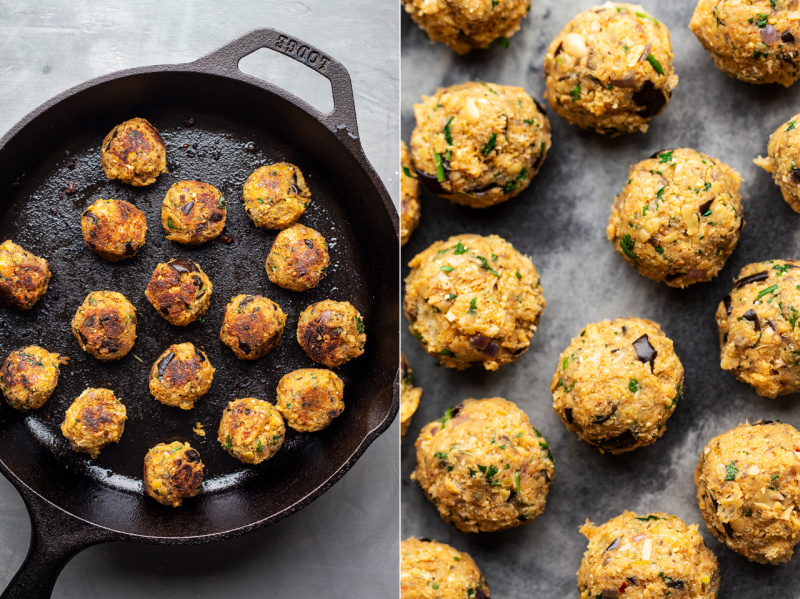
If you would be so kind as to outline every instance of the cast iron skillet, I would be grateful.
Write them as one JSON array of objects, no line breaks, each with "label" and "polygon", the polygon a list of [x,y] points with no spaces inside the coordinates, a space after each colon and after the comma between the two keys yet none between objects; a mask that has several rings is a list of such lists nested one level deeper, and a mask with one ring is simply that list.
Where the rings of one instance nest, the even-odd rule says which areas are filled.
[{"label": "cast iron skillet", "polygon": [[[252,31],[193,63],[132,69],[95,79],[59,95],[23,119],[0,142],[0,240],[10,238],[49,261],[53,275],[47,295],[28,313],[0,307],[0,356],[32,343],[70,357],[55,394],[42,409],[23,416],[4,403],[0,407],[0,470],[20,491],[32,520],[32,540],[27,558],[2,598],[49,598],[60,570],[77,551],[96,543],[121,540],[162,544],[203,543],[240,535],[278,521],[310,503],[335,483],[390,424],[398,410],[398,218],[387,192],[366,159],[358,138],[351,83],[346,69],[324,53],[288,35],[266,28]],[[274,458],[257,467],[246,466],[226,454],[215,439],[222,408],[233,398],[253,396],[273,401],[279,377],[295,368],[315,366],[297,344],[295,333],[299,312],[308,304],[328,297],[352,302],[363,314],[368,339],[365,354],[338,370],[345,383],[345,411],[327,430],[314,434],[287,433],[286,443]],[[301,221],[321,232],[330,243],[332,266],[320,287],[301,293],[286,291],[268,282],[264,262],[275,233],[255,228],[241,207],[241,186],[250,172],[261,165],[284,160],[297,164],[305,174],[314,199]],[[234,241],[191,248],[167,242],[160,223],[160,205],[167,188],[177,180],[194,178],[215,184],[229,201],[227,233]],[[81,351],[68,328],[70,319],[89,290],[122,291],[138,310],[139,336],[132,352],[116,363],[102,363]],[[114,125],[135,116],[146,117],[159,129],[167,145],[169,173],[147,188],[134,188],[106,180],[100,166],[99,143]],[[225,303],[236,293],[261,293],[278,302],[288,316],[281,347],[257,362],[241,362],[217,339]],[[176,256],[198,261],[215,286],[206,321],[176,328],[160,318],[143,294],[155,264]],[[80,211],[100,197],[130,200],[146,213],[149,229],[146,245],[135,258],[115,265],[101,260],[83,246],[79,225]],[[148,394],[148,368],[169,344],[189,340],[203,347],[217,370],[212,390],[191,413],[161,405]],[[58,429],[67,406],[87,386],[109,386],[129,409],[122,442],[104,450],[96,461],[72,451]],[[141,483],[142,460],[149,446],[174,440],[189,441],[200,453],[207,470],[201,494],[178,509],[165,508],[144,495]],[[335,109],[324,115],[286,91],[238,71],[239,60],[262,47],[282,52],[330,79]],[[199,421],[208,433],[203,438],[192,431]]]}]

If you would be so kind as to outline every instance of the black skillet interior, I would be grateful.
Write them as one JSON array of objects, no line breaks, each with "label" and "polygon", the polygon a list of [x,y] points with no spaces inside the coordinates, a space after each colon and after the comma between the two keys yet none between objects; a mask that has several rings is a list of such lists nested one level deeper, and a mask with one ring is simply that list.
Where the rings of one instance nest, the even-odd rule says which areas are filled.
[{"label": "black skillet interior", "polygon": [[[53,275],[48,292],[29,313],[0,307],[0,359],[19,347],[34,343],[71,358],[55,392],[43,409],[22,416],[3,403],[0,409],[0,459],[25,485],[64,510],[90,522],[132,535],[161,538],[197,537],[243,528],[268,518],[272,521],[302,506],[305,498],[335,481],[366,438],[393,415],[392,389],[398,365],[398,307],[397,248],[392,220],[364,169],[333,133],[290,101],[244,82],[210,74],[187,72],[148,72],[90,85],[52,106],[17,133],[3,150],[0,174],[0,240],[9,238],[50,261]],[[327,298],[351,301],[363,314],[367,335],[366,354],[338,369],[345,384],[345,412],[326,430],[313,434],[289,433],[277,456],[257,467],[243,465],[222,450],[215,435],[223,407],[233,398],[253,396],[274,402],[278,379],[295,368],[316,366],[300,348],[295,338],[298,315],[306,305]],[[276,232],[257,229],[243,211],[240,188],[257,166],[286,160],[301,167],[312,193],[312,201],[301,222],[319,231],[330,242],[331,268],[318,288],[298,294],[270,284],[263,265]],[[228,200],[227,233],[233,243],[214,242],[195,249],[166,241],[160,220],[160,204],[170,184],[184,178],[213,183]],[[70,330],[69,321],[87,293],[96,289],[122,292],[138,310],[138,338],[132,351],[122,360],[104,364],[81,351]],[[100,165],[100,142],[113,125],[135,116],[145,117],[158,128],[167,146],[169,172],[148,188],[135,188],[106,180]],[[143,293],[155,265],[176,256],[198,262],[215,285],[205,322],[175,328],[157,315]],[[240,361],[218,340],[223,310],[229,298],[240,293],[263,294],[277,302],[288,315],[281,346],[259,361]],[[114,265],[98,258],[83,245],[79,222],[81,211],[97,199],[110,197],[130,201],[145,212],[149,229],[146,244],[135,258]],[[127,407],[128,419],[121,442],[104,449],[96,461],[72,451],[58,429],[68,405],[87,386],[110,387]],[[178,509],[164,508],[142,494],[142,459],[150,446],[175,440],[187,441],[198,449],[207,469],[201,494]],[[149,395],[148,369],[169,344],[186,341],[202,347],[217,370],[211,390],[191,412],[163,406]],[[205,437],[192,432],[197,422],[205,426]]]}]

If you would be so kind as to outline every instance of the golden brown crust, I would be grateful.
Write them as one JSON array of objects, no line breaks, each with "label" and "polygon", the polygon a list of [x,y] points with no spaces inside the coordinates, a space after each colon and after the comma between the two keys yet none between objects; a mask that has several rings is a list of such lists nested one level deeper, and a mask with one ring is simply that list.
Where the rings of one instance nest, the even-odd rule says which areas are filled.
[{"label": "golden brown crust", "polygon": [[481,572],[469,554],[459,551],[448,545],[427,539],[409,538],[401,542],[401,565],[400,582],[402,599],[490,599],[490,590]]},{"label": "golden brown crust", "polygon": [[278,384],[277,391],[276,409],[284,416],[287,425],[300,432],[317,432],[325,428],[344,411],[343,393],[344,383],[333,371],[322,369],[298,369],[283,376]]},{"label": "golden brown crust", "polygon": [[243,199],[245,210],[256,226],[269,229],[283,229],[295,223],[302,216],[311,200],[311,193],[299,168],[289,163],[279,163],[261,167],[252,173],[243,187]]},{"label": "golden brown crust", "polygon": [[158,175],[166,172],[166,149],[163,141],[154,126],[142,118],[133,118],[113,128],[105,138],[102,144],[101,161],[104,172],[109,179],[116,179],[134,186],[145,186],[154,183]]},{"label": "golden brown crust", "polygon": [[401,353],[401,403],[400,408],[401,442],[406,433],[412,417],[417,409],[422,392],[422,388],[414,387],[412,376],[413,372],[407,360],[405,354]]},{"label": "golden brown crust", "polygon": [[219,236],[224,229],[227,213],[225,200],[220,191],[210,184],[198,181],[185,180],[177,182],[170,187],[162,203],[161,222],[167,237],[171,241],[191,245],[200,245]]},{"label": "golden brown crust", "polygon": [[136,338],[137,321],[134,307],[121,293],[108,291],[98,291],[89,293],[71,321],[72,331],[82,349],[100,360],[107,361],[123,358],[132,348]]},{"label": "golden brown crust", "polygon": [[0,303],[22,310],[29,310],[46,292],[51,275],[48,261],[32,254],[10,240],[6,240],[0,246]]},{"label": "golden brown crust", "polygon": [[170,346],[156,361],[151,368],[149,386],[151,394],[160,402],[166,405],[175,406],[185,410],[193,408],[196,400],[205,395],[211,387],[215,370],[211,365],[205,353],[195,348],[192,343],[183,343]]},{"label": "golden brown crust", "polygon": [[754,163],[772,174],[775,184],[779,186],[784,199],[794,211],[800,212],[800,171],[797,167],[800,163],[800,112],[777,128],[769,138],[767,158],[758,156]]},{"label": "golden brown crust", "polygon": [[147,494],[161,504],[174,507],[180,506],[184,499],[194,497],[199,492],[203,477],[204,465],[198,452],[188,444],[177,441],[169,444],[161,443],[149,450],[144,459],[144,483]]},{"label": "golden brown crust", "polygon": [[262,357],[271,351],[279,344],[285,324],[286,316],[278,304],[267,298],[259,295],[243,295],[234,296],[226,306],[220,334],[221,341],[231,348],[239,359],[254,360]]},{"label": "golden brown crust", "polygon": [[413,232],[418,226],[420,219],[420,183],[417,175],[406,143],[401,140],[401,172],[400,176],[401,188],[401,246],[406,244]]},{"label": "golden brown crust", "polygon": [[313,229],[299,224],[295,224],[281,231],[276,237],[266,261],[266,271],[270,281],[286,289],[297,291],[304,291],[317,286],[325,275],[330,263],[327,243],[323,236]]},{"label": "golden brown crust", "polygon": [[154,271],[145,293],[146,297],[161,316],[173,325],[180,326],[185,326],[196,320],[205,314],[208,309],[213,288],[212,283],[197,263],[181,259],[173,259],[168,262],[158,264]]},{"label": "golden brown crust", "polygon": [[339,302],[331,300],[325,300],[310,305],[301,313],[298,324],[297,340],[308,356],[313,360],[330,368],[337,367],[363,354],[366,337],[362,315],[348,302]]},{"label": "golden brown crust", "polygon": [[133,205],[125,201],[110,199],[98,199],[95,203],[84,211],[81,216],[81,228],[85,244],[94,252],[101,257],[112,262],[117,262],[134,256],[145,243],[147,227],[144,213]]},{"label": "golden brown crust", "polygon": [[269,402],[253,398],[245,398],[231,401],[224,410],[218,431],[218,441],[230,455],[245,463],[258,464],[274,456],[283,443],[285,435],[285,426],[280,412]]},{"label": "golden brown crust", "polygon": [[60,372],[60,366],[68,362],[68,358],[60,356],[37,346],[29,346],[23,349],[11,352],[0,368],[0,388],[9,404],[17,410],[24,411],[40,408],[51,396],[57,385]]},{"label": "golden brown crust", "polygon": [[111,390],[102,388],[87,388],[75,400],[66,411],[65,418],[61,426],[62,433],[69,441],[75,451],[89,453],[94,460],[102,449],[112,442],[119,442],[124,430],[124,424],[127,417],[125,406],[119,401]]}]

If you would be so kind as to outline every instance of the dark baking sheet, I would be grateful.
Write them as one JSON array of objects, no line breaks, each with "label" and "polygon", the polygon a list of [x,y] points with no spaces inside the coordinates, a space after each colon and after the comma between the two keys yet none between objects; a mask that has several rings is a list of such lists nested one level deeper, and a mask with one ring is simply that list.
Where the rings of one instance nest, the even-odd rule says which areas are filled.
[{"label": "dark baking sheet", "polygon": [[[403,324],[402,345],[424,394],[401,451],[402,536],[432,537],[468,552],[477,560],[495,597],[578,597],[576,573],[587,542],[577,530],[586,518],[600,524],[627,509],[643,513],[664,510],[696,524],[719,561],[722,579],[720,597],[795,597],[800,580],[799,557],[779,567],[756,565],[723,546],[706,529],[696,503],[693,471],[703,445],[714,436],[746,420],[774,418],[800,426],[798,395],[766,400],[721,369],[714,313],[742,265],[772,258],[798,258],[800,216],[789,208],[769,175],[751,163],[753,158],[765,152],[769,135],[800,108],[800,87],[754,86],[736,81],[719,72],[687,26],[695,6],[691,1],[659,2],[650,0],[641,4],[670,29],[679,83],[665,112],[652,121],[649,132],[611,139],[577,129],[548,109],[553,129],[553,147],[539,175],[522,195],[504,204],[480,211],[455,206],[424,191],[421,225],[402,252],[404,278],[408,273],[407,262],[431,243],[459,233],[499,234],[532,259],[540,273],[547,306],[528,354],[493,374],[475,368],[461,373],[436,366]],[[416,459],[413,444],[422,426],[465,398],[502,396],[519,404],[551,444],[557,470],[544,513],[537,521],[509,531],[466,535],[445,524],[410,477]],[[663,148],[693,147],[731,164],[744,178],[742,193],[747,220],[739,245],[716,280],[679,291],[642,277],[619,257],[605,237],[612,201],[625,183],[629,166]],[[603,455],[568,431],[553,412],[549,387],[559,354],[586,323],[633,315],[657,321],[672,340],[685,369],[685,396],[670,419],[664,436],[651,446],[618,456]],[[559,2],[539,0],[506,50],[498,47],[460,57],[440,44],[432,45],[405,13],[402,18],[402,134],[407,142],[414,125],[412,104],[436,88],[475,79],[520,86],[543,101],[542,63],[548,43],[574,15],[601,2]]]}]

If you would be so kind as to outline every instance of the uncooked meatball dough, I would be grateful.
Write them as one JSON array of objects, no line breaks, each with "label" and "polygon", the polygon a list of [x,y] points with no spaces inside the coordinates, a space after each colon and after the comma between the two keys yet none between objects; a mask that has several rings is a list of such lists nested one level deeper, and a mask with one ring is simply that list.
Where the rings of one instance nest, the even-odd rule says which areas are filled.
[{"label": "uncooked meatball dough", "polygon": [[162,202],[161,221],[168,240],[184,244],[199,245],[220,236],[225,226],[227,213],[225,200],[220,192],[212,184],[196,181],[179,181],[171,186]]},{"label": "uncooked meatball dough", "polygon": [[420,184],[411,159],[406,143],[401,141],[401,212],[400,218],[401,234],[401,246],[406,244],[411,235],[418,225],[420,220]]},{"label": "uncooked meatball dough", "polygon": [[40,408],[51,396],[57,385],[60,373],[60,366],[67,363],[69,359],[37,346],[29,346],[20,350],[12,351],[0,367],[0,388],[9,404],[17,410],[24,411]]},{"label": "uncooked meatball dough", "polygon": [[740,191],[741,178],[737,172],[726,164],[692,149],[683,148],[659,152],[631,167],[628,181],[613,206],[606,234],[619,254],[645,276],[673,287],[684,287],[697,282],[708,281],[716,276],[736,246],[744,225]]},{"label": "uncooked meatball dough", "polygon": [[62,433],[68,440],[75,451],[88,453],[91,457],[96,459],[102,449],[112,442],[118,443],[124,431],[124,424],[127,417],[125,406],[119,401],[111,390],[102,388],[87,388],[74,401],[67,410],[61,428]]},{"label": "uncooked meatball dough", "polygon": [[146,219],[144,213],[129,202],[111,199],[98,199],[95,203],[84,211],[81,216],[81,228],[84,241],[91,250],[101,257],[111,262],[117,262],[134,256],[145,243],[147,228]]},{"label": "uncooked meatball dough", "polygon": [[666,26],[650,15],[639,5],[607,2],[577,15],[550,44],[544,62],[546,85],[545,95],[553,109],[570,123],[605,134],[614,135],[647,130],[650,119],[663,111],[678,81],[673,69],[673,55],[669,32]]},{"label": "uncooked meatball dough", "polygon": [[269,402],[253,398],[245,398],[231,401],[224,410],[218,431],[218,441],[231,456],[245,463],[258,464],[274,456],[284,442],[285,434],[285,425],[280,412]]},{"label": "uncooked meatball dough", "polygon": [[772,174],[775,183],[780,189],[785,200],[793,210],[800,213],[800,159],[800,112],[775,130],[769,140],[767,157],[759,157],[753,162]]},{"label": "uncooked meatball dough", "polygon": [[604,451],[620,453],[651,444],[665,432],[667,419],[671,416],[682,393],[684,370],[674,350],[672,341],[664,335],[657,323],[639,318],[621,318],[613,321],[606,320],[587,326],[561,354],[551,384],[553,408],[568,428],[582,439]]},{"label": "uncooked meatball dough", "polygon": [[800,22],[796,0],[699,0],[689,26],[698,39],[711,56],[717,67],[727,75],[749,83],[778,83],[787,87],[793,84],[800,75],[800,60],[797,43],[800,39]]},{"label": "uncooked meatball dough", "polygon": [[800,434],[793,426],[775,421],[759,421],[753,424],[742,424],[712,439],[704,449],[700,457],[695,474],[699,506],[708,528],[721,542],[750,560],[766,564],[778,564],[790,560],[795,546],[800,540]]},{"label": "uncooked meatball dough", "polygon": [[467,234],[437,242],[408,262],[412,270],[406,280],[404,311],[410,323],[410,329],[428,353],[437,358],[442,365],[462,369],[472,365],[481,365],[487,370],[496,370],[503,365],[511,362],[527,351],[545,306],[538,273],[529,258],[517,251],[510,243],[495,235],[485,237]]},{"label": "uncooked meatball dough", "polygon": [[102,168],[109,179],[116,179],[134,186],[146,186],[154,183],[159,175],[166,172],[166,148],[162,139],[153,125],[143,118],[133,118],[113,128],[103,140],[101,155]]},{"label": "uncooked meatball dough", "polygon": [[469,554],[457,550],[449,545],[426,539],[409,538],[401,542],[401,572],[400,577],[401,599],[489,599],[490,591],[487,583],[481,572]]},{"label": "uncooked meatball dough", "polygon": [[534,519],[543,512],[548,491],[554,476],[554,464],[548,443],[530,423],[527,415],[513,403],[502,398],[469,399],[448,410],[442,419],[426,424],[416,442],[417,464],[411,478],[417,481],[430,501],[435,505],[444,520],[464,532],[487,532],[515,527]]},{"label": "uncooked meatball dough", "polygon": [[419,404],[422,392],[422,388],[414,387],[413,378],[413,372],[406,358],[405,354],[401,354],[401,399],[400,412],[401,434],[401,442],[405,435],[411,420]]},{"label": "uncooked meatball dough", "polygon": [[44,294],[47,290],[51,274],[48,261],[29,252],[10,240],[6,240],[0,246],[0,303],[22,310],[29,310]]},{"label": "uncooked meatball dough", "polygon": [[411,137],[412,160],[419,178],[432,192],[453,202],[477,208],[492,206],[516,196],[528,187],[542,165],[551,145],[550,124],[544,109],[521,87],[504,86],[486,82],[470,82],[437,90],[432,97],[423,96],[421,103],[413,105],[417,123]]},{"label": "uncooked meatball dough", "polygon": [[668,597],[672,599],[716,599],[720,583],[720,573],[715,556],[705,545],[696,525],[688,526],[678,517],[659,512],[639,516],[632,512],[627,511],[597,527],[588,521],[579,530],[590,541],[583,557],[577,576],[581,599],[611,598],[644,599]]},{"label": "uncooked meatball dough", "polygon": [[798,319],[800,307],[800,262],[795,260],[771,260],[744,266],[729,295],[719,304],[716,314],[721,350],[721,368],[732,372],[736,378],[753,386],[758,394],[771,398],[800,391],[800,329]]},{"label": "uncooked meatball dough", "polygon": [[521,21],[529,12],[532,0],[403,0],[406,11],[431,39],[445,44],[460,54],[465,54],[474,48],[486,49],[496,40],[501,39],[506,46],[509,38],[519,30]]},{"label": "uncooked meatball dough", "polygon": [[205,353],[195,348],[192,343],[182,343],[170,346],[156,361],[152,367],[150,373],[149,386],[151,394],[160,402],[166,405],[179,407],[185,410],[193,408],[196,400],[205,395],[211,387],[215,370],[208,360]]},{"label": "uncooked meatball dough", "polygon": [[109,291],[97,291],[89,293],[71,321],[71,328],[82,349],[100,360],[107,361],[121,359],[131,350],[136,340],[137,330],[136,308],[120,293]]},{"label": "uncooked meatball dough", "polygon": [[317,432],[325,428],[344,411],[343,393],[344,385],[340,377],[330,370],[305,368],[293,371],[282,377],[277,388],[276,408],[284,417],[288,426],[300,432]]}]

